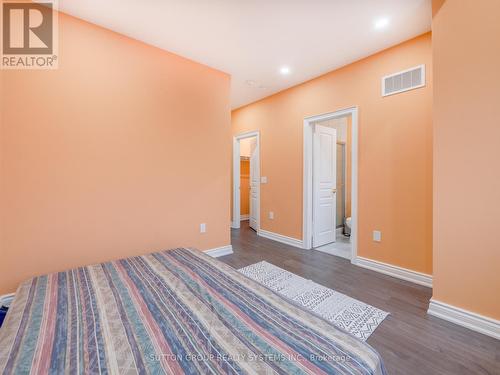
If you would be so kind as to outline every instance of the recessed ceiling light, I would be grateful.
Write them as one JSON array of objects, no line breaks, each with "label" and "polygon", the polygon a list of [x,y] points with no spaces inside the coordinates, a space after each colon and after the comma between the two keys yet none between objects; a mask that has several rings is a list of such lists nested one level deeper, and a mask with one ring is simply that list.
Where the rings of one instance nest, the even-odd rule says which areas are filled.
[{"label": "recessed ceiling light", "polygon": [[280,69],[280,73],[283,75],[288,75],[290,72],[290,68],[287,66],[282,66]]},{"label": "recessed ceiling light", "polygon": [[374,28],[377,29],[382,29],[388,26],[389,24],[389,19],[387,18],[378,18],[374,23]]},{"label": "recessed ceiling light", "polygon": [[257,82],[253,80],[247,80],[246,83],[248,86],[255,87],[257,84]]}]

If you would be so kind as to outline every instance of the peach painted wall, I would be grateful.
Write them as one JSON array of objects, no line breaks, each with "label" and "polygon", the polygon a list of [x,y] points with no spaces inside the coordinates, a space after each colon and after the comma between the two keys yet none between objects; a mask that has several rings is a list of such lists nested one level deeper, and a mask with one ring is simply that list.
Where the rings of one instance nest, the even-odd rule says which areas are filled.
[{"label": "peach painted wall", "polygon": [[248,159],[251,155],[253,150],[254,150],[255,138],[253,137],[251,138],[245,138],[240,140],[240,156],[248,157]]},{"label": "peach painted wall", "polygon": [[[230,77],[223,73],[71,17],[60,14],[60,48],[59,69],[54,71],[3,71],[2,106],[0,141],[0,240],[0,294],[14,291],[19,282],[31,276],[97,262],[179,246],[193,246],[204,250],[230,244],[230,173],[231,163],[230,96]],[[207,233],[199,234],[199,223],[207,223]]]},{"label": "peach painted wall", "polygon": [[[359,106],[359,232],[358,255],[425,273],[432,274],[432,120],[431,116],[432,100],[432,72],[431,35],[427,33],[404,43],[300,85],[231,112],[233,134],[254,130],[261,130],[261,176],[268,176],[268,183],[261,186],[261,227],[266,230],[302,240],[302,228],[303,118],[310,116],[334,111],[355,105]],[[381,76],[426,63],[427,71],[427,87],[388,97],[381,97]],[[382,243],[372,242],[372,230],[382,230]],[[275,220],[268,219],[268,211],[275,211]]]},{"label": "peach painted wall", "polygon": [[445,1],[434,2],[435,14],[433,20],[433,47],[435,80],[434,91],[434,283],[433,298],[446,303],[493,318],[500,319],[500,200],[500,106],[500,25],[498,18],[500,11],[500,0],[478,0]]}]

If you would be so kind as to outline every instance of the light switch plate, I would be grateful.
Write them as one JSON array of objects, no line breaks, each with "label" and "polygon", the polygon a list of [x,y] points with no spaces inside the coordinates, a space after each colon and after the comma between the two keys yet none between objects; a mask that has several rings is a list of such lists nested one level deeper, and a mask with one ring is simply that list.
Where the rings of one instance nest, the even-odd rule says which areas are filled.
[{"label": "light switch plate", "polygon": [[261,176],[261,184],[266,184],[268,181],[267,176]]},{"label": "light switch plate", "polygon": [[373,241],[377,242],[381,242],[381,231],[373,231]]},{"label": "light switch plate", "polygon": [[270,211],[269,214],[269,219],[273,220],[274,218],[274,212]]},{"label": "light switch plate", "polygon": [[205,233],[206,231],[206,223],[201,223],[200,226],[200,233]]}]

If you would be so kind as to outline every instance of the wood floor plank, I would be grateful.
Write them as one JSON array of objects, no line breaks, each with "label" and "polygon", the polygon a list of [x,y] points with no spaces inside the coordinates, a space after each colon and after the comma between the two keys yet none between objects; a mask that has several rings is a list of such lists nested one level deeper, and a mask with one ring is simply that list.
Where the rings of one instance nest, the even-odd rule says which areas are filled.
[{"label": "wood floor plank", "polygon": [[218,258],[237,269],[263,260],[301,276],[384,310],[391,314],[366,341],[379,352],[384,360],[389,374],[407,375],[462,374],[473,375],[477,374],[500,375],[500,341],[428,315],[427,310],[432,293],[431,289],[352,265],[348,260],[317,251],[300,249],[260,237],[243,222],[240,230],[232,230],[232,243],[234,254]]}]

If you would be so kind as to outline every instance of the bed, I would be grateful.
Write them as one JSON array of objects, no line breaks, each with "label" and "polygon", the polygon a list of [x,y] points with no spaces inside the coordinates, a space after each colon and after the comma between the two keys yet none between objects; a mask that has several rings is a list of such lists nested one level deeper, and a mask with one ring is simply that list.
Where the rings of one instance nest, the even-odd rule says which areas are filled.
[{"label": "bed", "polygon": [[100,374],[275,374],[386,374],[379,355],[369,346],[317,316],[284,299],[265,287],[247,278],[231,267],[194,249],[183,248],[159,252],[75,269],[33,278],[20,285],[0,333],[0,373],[11,374]]}]

